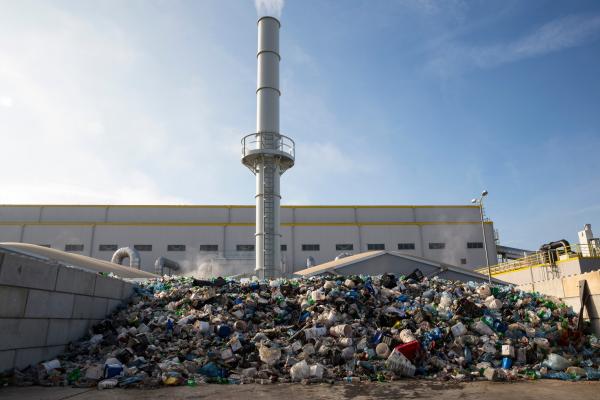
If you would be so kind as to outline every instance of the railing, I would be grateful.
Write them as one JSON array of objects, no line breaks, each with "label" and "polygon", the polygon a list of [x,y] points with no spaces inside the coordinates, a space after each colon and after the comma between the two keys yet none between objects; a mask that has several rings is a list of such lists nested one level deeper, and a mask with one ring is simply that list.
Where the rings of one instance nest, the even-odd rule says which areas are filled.
[{"label": "railing", "polygon": [[[293,160],[295,157],[295,144],[293,140],[287,136],[276,133],[266,132],[262,132],[258,133],[253,133],[246,136],[241,140],[242,148],[242,157],[245,157],[252,152],[259,150],[274,150],[289,155]],[[264,143],[268,143],[268,147],[263,145]]]},{"label": "railing", "polygon": [[[553,250],[545,251],[540,251],[522,258],[494,265],[490,267],[491,273],[493,275],[525,268],[547,265],[553,265],[557,262],[575,258],[593,258],[600,257],[600,249],[596,246],[575,244],[570,246],[562,247]],[[486,275],[488,274],[488,267],[482,267],[474,271]]]}]

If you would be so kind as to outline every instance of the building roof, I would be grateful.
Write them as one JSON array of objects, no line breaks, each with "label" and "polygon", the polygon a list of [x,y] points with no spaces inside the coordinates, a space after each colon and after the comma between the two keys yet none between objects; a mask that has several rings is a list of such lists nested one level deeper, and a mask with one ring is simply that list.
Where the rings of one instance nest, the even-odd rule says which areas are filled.
[{"label": "building roof", "polygon": [[[452,265],[439,262],[416,256],[394,251],[368,251],[328,262],[299,271],[296,271],[295,274],[306,277],[328,273],[336,273],[336,271],[348,266],[374,258],[388,255],[413,261],[421,264],[425,264],[435,268],[439,271],[435,275],[442,272],[448,271],[460,274],[475,279],[488,279],[485,275],[469,270]],[[499,284],[506,284],[502,281],[492,277],[492,281]],[[364,274],[368,274],[367,270]]]}]

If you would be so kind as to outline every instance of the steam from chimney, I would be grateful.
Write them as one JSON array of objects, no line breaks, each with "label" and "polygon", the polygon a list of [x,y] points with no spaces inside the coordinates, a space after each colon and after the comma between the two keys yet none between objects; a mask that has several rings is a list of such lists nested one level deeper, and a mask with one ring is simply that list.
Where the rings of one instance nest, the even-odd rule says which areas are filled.
[{"label": "steam from chimney", "polygon": [[278,19],[282,18],[281,17],[282,10],[284,6],[284,0],[255,0],[255,6],[259,17],[268,16],[272,16]]}]

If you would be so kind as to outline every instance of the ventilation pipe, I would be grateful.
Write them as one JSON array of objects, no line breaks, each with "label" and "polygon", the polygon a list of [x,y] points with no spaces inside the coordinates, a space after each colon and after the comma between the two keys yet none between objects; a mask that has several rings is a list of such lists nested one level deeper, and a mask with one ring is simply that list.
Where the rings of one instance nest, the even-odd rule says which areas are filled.
[{"label": "ventilation pipe", "polygon": [[123,247],[116,250],[111,259],[111,262],[117,264],[122,265],[123,259],[129,258],[129,263],[131,268],[134,268],[140,270],[141,268],[141,259],[138,251],[129,247]]},{"label": "ventilation pipe", "polygon": [[180,269],[180,264],[177,262],[167,258],[161,256],[161,257],[157,258],[154,265],[155,265],[155,274],[160,275],[160,276],[164,275],[164,269],[166,268],[170,270],[170,272],[177,271],[181,270]]},{"label": "ventilation pipe", "polygon": [[544,261],[547,263],[554,264],[558,259],[557,252],[556,250],[560,248],[565,248],[565,253],[570,252],[570,244],[567,240],[563,239],[561,240],[552,242],[544,244],[540,247],[539,251],[543,252],[544,256]]},{"label": "ventilation pipe", "polygon": [[348,257],[352,255],[353,254],[346,252],[342,252],[344,253],[341,253],[337,256],[335,258],[336,261],[340,259]]}]

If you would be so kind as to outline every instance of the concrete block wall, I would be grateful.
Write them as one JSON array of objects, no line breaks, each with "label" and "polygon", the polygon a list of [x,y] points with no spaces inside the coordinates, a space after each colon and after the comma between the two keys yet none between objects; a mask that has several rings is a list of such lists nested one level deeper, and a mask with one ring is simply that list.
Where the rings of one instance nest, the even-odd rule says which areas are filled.
[{"label": "concrete block wall", "polygon": [[588,287],[591,297],[587,305],[588,307],[584,312],[584,318],[590,321],[594,333],[600,335],[600,269],[596,271],[543,281],[535,282],[531,284],[525,284],[517,286],[520,290],[539,292],[548,295],[557,297],[570,306],[578,313],[581,307],[581,302],[579,296],[579,282],[583,280],[587,281]]},{"label": "concrete block wall", "polygon": [[55,357],[63,351],[68,343],[85,336],[90,326],[104,318],[133,294],[134,284],[121,280],[78,269],[55,264],[9,253],[0,252],[0,372],[14,368],[22,368]]}]

